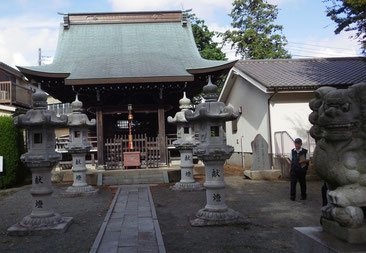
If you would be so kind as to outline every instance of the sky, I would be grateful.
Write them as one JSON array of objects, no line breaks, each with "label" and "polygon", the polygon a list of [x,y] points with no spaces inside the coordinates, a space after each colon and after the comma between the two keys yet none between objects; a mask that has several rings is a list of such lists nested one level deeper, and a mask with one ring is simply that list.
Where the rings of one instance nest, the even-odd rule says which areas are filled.
[{"label": "sky", "polygon": [[[63,20],[63,16],[57,13],[94,12],[108,12],[168,10],[174,10],[191,9],[199,18],[204,20],[211,30],[222,32],[230,28],[232,19],[228,16],[232,8],[232,0],[0,0],[0,61],[12,66],[30,66],[38,64],[38,47],[42,50],[42,59],[45,64],[52,62],[57,43],[59,25]],[[326,15],[326,4],[321,0],[268,0],[269,3],[278,5],[279,11],[278,17],[275,23],[284,26],[283,33],[289,42],[286,48],[292,54],[293,58],[324,57],[334,57],[357,56],[361,54],[360,46],[355,39],[349,38],[355,33],[345,32],[337,35],[333,32],[336,26]],[[229,59],[236,59],[235,50],[231,49],[230,45],[225,45],[223,49]]]}]

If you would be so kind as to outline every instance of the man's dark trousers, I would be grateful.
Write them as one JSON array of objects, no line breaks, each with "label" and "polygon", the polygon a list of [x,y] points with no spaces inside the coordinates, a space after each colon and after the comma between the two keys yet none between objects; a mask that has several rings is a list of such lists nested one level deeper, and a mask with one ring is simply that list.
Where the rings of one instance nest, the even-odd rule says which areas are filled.
[{"label": "man's dark trousers", "polygon": [[301,197],[302,199],[306,199],[306,169],[305,171],[297,169],[291,169],[290,177],[291,179],[291,198],[294,199],[296,198],[296,189],[297,181],[299,181],[301,190]]}]

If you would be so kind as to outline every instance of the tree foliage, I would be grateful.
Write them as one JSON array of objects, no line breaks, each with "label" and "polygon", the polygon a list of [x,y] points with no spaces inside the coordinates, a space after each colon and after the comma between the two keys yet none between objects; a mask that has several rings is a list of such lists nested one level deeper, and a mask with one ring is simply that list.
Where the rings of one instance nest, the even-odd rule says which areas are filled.
[{"label": "tree foliage", "polygon": [[226,31],[223,35],[224,42],[231,42],[231,48],[235,48],[236,52],[236,55],[241,55],[243,59],[265,59],[290,58],[290,55],[284,47],[287,43],[286,37],[282,35],[283,26],[274,24],[278,14],[278,9],[276,5],[269,4],[266,0],[234,0],[233,4],[233,9],[229,15],[233,20],[231,24],[234,29]]},{"label": "tree foliage", "polygon": [[22,182],[29,171],[25,167],[20,160],[20,156],[24,151],[24,144],[22,131],[16,128],[13,123],[13,118],[9,116],[0,116],[0,156],[3,156],[3,172],[0,172],[0,188],[7,188]]},{"label": "tree foliage", "polygon": [[198,19],[195,14],[191,14],[187,16],[192,26],[192,30],[196,44],[202,58],[210,60],[227,60],[225,53],[222,52],[222,46],[219,45],[219,43],[213,41],[214,36],[218,34],[218,33],[214,31],[210,31],[204,20]]},{"label": "tree foliage", "polygon": [[342,31],[356,31],[356,36],[361,44],[362,51],[365,56],[366,54],[366,0],[325,0],[325,2],[331,2],[333,6],[327,7],[327,16],[331,18],[337,25],[337,27],[334,32],[338,34]]}]

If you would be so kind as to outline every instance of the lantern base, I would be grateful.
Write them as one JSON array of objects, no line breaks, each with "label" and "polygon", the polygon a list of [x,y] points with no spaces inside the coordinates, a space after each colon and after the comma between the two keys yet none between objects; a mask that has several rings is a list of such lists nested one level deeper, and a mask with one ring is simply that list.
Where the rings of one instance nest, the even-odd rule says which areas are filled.
[{"label": "lantern base", "polygon": [[[18,223],[7,229],[8,235],[15,236],[36,235],[46,235],[50,233],[62,233],[66,232],[66,231],[72,223],[74,218],[70,217],[61,217],[60,215],[61,219],[59,223],[51,224],[35,224],[31,226],[24,226],[20,223]],[[30,216],[26,216],[23,220],[28,218],[31,219]]]},{"label": "lantern base", "polygon": [[170,190],[177,191],[200,191],[205,190],[204,186],[198,182],[188,183],[177,182],[176,184],[170,187]]},{"label": "lantern base", "polygon": [[195,216],[190,220],[191,226],[216,226],[232,224],[244,224],[245,222],[244,218],[240,213],[233,210],[229,208],[225,211],[221,212],[209,211],[207,209],[203,208],[198,211]]},{"label": "lantern base", "polygon": [[97,194],[99,191],[99,189],[96,189],[92,186],[88,185],[86,186],[71,186],[66,189],[66,195],[73,194],[91,195]]}]

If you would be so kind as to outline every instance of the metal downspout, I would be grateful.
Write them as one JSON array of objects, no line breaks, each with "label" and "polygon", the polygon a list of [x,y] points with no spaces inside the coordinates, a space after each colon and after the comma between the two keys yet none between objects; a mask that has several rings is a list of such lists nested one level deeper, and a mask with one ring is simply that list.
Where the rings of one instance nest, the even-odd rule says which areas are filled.
[{"label": "metal downspout", "polygon": [[276,88],[275,87],[274,92],[268,99],[267,104],[268,112],[268,116],[269,134],[269,140],[271,159],[270,158],[271,164],[271,168],[273,168],[273,148],[272,141],[273,143],[272,136],[271,118],[271,116],[270,103],[272,98],[277,94],[278,94],[278,89]]}]

